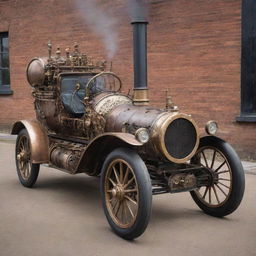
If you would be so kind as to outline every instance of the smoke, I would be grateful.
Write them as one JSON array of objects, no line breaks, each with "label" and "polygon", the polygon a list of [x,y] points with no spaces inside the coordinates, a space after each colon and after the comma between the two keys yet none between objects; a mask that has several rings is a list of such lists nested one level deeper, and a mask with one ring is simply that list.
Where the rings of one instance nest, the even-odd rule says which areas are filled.
[{"label": "smoke", "polygon": [[[76,6],[80,13],[80,15],[84,21],[89,27],[102,41],[105,47],[108,59],[112,60],[117,51],[119,46],[119,35],[118,31],[119,21],[114,15],[107,10],[103,9],[100,5],[99,0],[75,0]],[[150,0],[124,0],[128,14],[132,20],[138,20],[146,19],[148,14],[147,2]],[[112,3],[114,4],[114,0]]]},{"label": "smoke", "polygon": [[108,59],[112,59],[116,53],[118,49],[118,27],[117,29],[118,24],[118,20],[105,10],[102,9],[99,4],[96,0],[74,0],[80,13],[85,22],[89,27],[102,41],[105,47]]},{"label": "smoke", "polygon": [[147,0],[126,0],[126,2],[128,13],[132,21],[135,20],[146,20],[148,15],[148,9],[147,2],[150,2]]}]

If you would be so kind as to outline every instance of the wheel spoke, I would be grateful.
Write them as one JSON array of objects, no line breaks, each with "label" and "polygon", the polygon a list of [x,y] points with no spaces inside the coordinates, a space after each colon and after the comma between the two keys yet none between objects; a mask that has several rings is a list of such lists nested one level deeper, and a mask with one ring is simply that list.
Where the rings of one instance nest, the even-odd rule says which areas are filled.
[{"label": "wheel spoke", "polygon": [[217,194],[215,186],[213,184],[213,190],[218,203],[220,204],[220,201]]},{"label": "wheel spoke", "polygon": [[127,199],[134,204],[137,205],[137,202],[135,201],[130,197],[126,195],[125,196],[126,200]]},{"label": "wheel spoke", "polygon": [[220,182],[217,183],[219,184],[229,189],[230,189],[230,187]]},{"label": "wheel spoke", "polygon": [[222,168],[226,162],[226,160],[224,160],[224,161],[215,171],[215,172],[219,172],[217,171]]},{"label": "wheel spoke", "polygon": [[204,200],[208,191],[209,187],[206,187],[203,197]]},{"label": "wheel spoke", "polygon": [[134,179],[134,175],[124,186],[124,189],[128,187],[132,182],[135,178]]},{"label": "wheel spoke", "polygon": [[128,221],[127,209],[126,204],[127,203],[125,199],[123,202],[124,213],[125,221],[126,219],[125,223],[129,222]]},{"label": "wheel spoke", "polygon": [[209,168],[207,160],[205,155],[203,151],[202,150],[202,154],[207,168]]},{"label": "wheel spoke", "polygon": [[116,184],[109,176],[108,178],[110,182],[111,182],[113,186],[116,186]]},{"label": "wheel spoke", "polygon": [[121,184],[123,184],[123,163],[121,162],[119,163],[120,173],[120,178],[119,179]]},{"label": "wheel spoke", "polygon": [[114,213],[117,218],[117,216],[120,209],[121,203],[118,199],[118,207],[116,209],[115,213]]},{"label": "wheel spoke", "polygon": [[112,208],[113,212],[116,207],[118,202],[119,201],[114,198],[112,198],[112,200],[115,199],[115,203],[113,203]]},{"label": "wheel spoke", "polygon": [[211,167],[210,168],[212,169],[214,165],[216,155],[216,151],[214,149],[214,152],[212,160]]},{"label": "wheel spoke", "polygon": [[137,192],[137,189],[136,188],[132,189],[124,190],[124,193],[132,193]]},{"label": "wheel spoke", "polygon": [[121,219],[122,223],[125,223],[124,218],[124,203],[122,200],[121,205],[121,212],[120,210]]},{"label": "wheel spoke", "polygon": [[129,167],[127,166],[125,173],[125,175],[123,179],[123,184],[125,184],[127,180],[129,172]]},{"label": "wheel spoke", "polygon": [[125,200],[126,205],[133,219],[135,217],[133,212],[127,201]]},{"label": "wheel spoke", "polygon": [[218,180],[229,181],[230,181],[230,179],[222,178],[218,178]]},{"label": "wheel spoke", "polygon": [[220,174],[227,173],[230,171],[228,170],[224,170],[226,171],[222,171],[218,172],[218,176]]},{"label": "wheel spoke", "polygon": [[219,189],[227,198],[227,195],[221,187],[220,188],[218,184],[216,184],[217,188],[219,188]]},{"label": "wheel spoke", "polygon": [[120,181],[118,176],[117,171],[114,165],[113,168],[113,169],[117,183],[118,184],[120,184]]}]

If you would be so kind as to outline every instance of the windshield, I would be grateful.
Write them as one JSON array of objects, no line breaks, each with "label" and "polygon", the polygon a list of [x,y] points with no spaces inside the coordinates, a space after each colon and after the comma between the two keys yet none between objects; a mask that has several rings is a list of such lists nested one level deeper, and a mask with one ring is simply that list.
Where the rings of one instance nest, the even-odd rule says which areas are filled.
[{"label": "windshield", "polygon": [[[85,92],[86,87],[87,83],[90,95],[93,95],[102,92],[115,92],[120,90],[121,86],[120,82],[118,80],[115,76],[110,73],[101,73],[103,74],[99,74],[96,78],[96,74],[76,75],[78,74],[72,75],[63,76],[61,82],[61,92],[65,92],[69,91],[69,92],[78,90],[81,91],[83,90]],[[91,78],[95,77],[94,79]],[[88,85],[89,80],[90,82]]]}]

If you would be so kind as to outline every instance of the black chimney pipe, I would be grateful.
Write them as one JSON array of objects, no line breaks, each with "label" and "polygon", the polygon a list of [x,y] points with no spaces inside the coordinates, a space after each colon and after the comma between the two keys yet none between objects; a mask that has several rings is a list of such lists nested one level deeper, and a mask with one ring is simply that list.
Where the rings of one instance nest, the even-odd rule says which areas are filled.
[{"label": "black chimney pipe", "polygon": [[147,76],[147,26],[148,22],[146,21],[144,17],[135,17],[131,23],[133,26],[133,38],[134,66],[134,92],[133,101],[135,105],[148,105],[149,100],[148,99]]}]

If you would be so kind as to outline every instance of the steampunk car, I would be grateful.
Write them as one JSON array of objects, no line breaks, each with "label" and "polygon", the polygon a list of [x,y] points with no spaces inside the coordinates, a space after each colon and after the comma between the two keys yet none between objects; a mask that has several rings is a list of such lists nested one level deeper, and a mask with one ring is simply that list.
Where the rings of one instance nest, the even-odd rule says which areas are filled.
[{"label": "steampunk car", "polygon": [[59,47],[55,56],[52,56],[52,45],[48,44],[49,57],[32,59],[27,68],[27,80],[32,87],[36,114],[36,120],[24,120],[16,122],[12,129],[12,134],[17,134],[16,151],[16,163],[19,180],[25,187],[32,187],[37,180],[40,164],[45,164],[72,174],[85,173],[92,176],[100,176],[100,185],[104,212],[111,227],[118,235],[126,239],[133,239],[141,235],[147,227],[151,213],[152,195],[166,193],[189,192],[197,205],[207,214],[219,217],[227,215],[236,210],[242,199],[244,191],[244,172],[239,157],[228,143],[215,136],[218,127],[216,122],[210,121],[204,126],[208,135],[200,136],[198,126],[189,114],[181,113],[173,103],[170,96],[166,96],[166,107],[162,109],[149,106],[147,83],[147,40],[146,32],[147,22],[141,18],[133,22],[134,48],[134,87],[132,96],[122,93],[122,82],[117,75],[107,70],[105,61],[95,61],[81,52],[76,44],[73,52],[66,48],[66,55],[62,57]]}]

